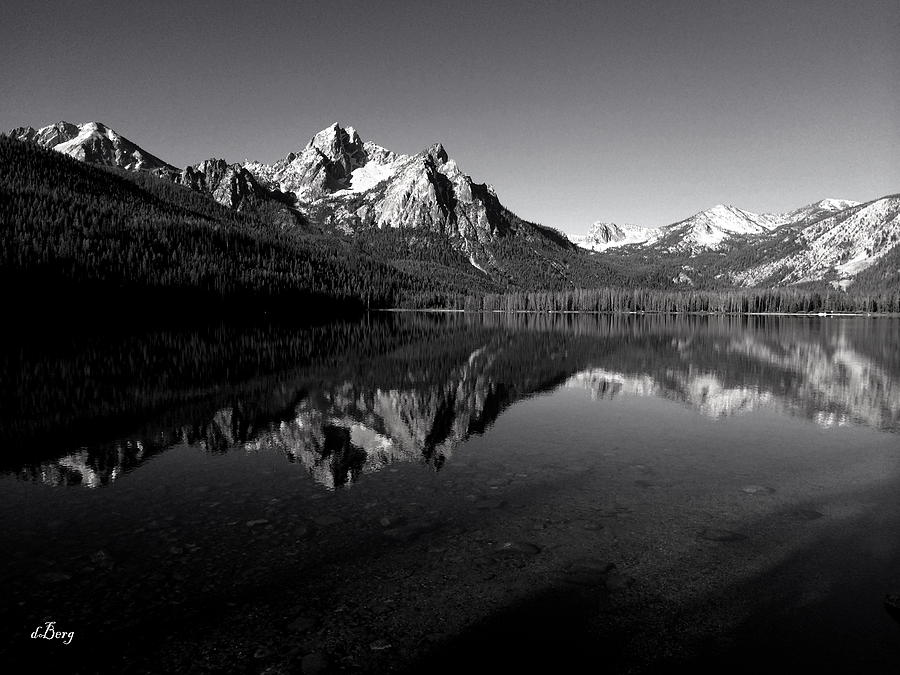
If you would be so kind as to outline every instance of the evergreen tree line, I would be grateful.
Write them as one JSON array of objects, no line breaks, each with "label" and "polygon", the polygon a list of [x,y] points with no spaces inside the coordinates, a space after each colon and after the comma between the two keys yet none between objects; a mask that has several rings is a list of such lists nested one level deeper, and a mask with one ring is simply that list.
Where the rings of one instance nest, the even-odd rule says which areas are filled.
[{"label": "evergreen tree line", "polygon": [[900,288],[890,291],[854,294],[837,290],[820,292],[793,288],[671,291],[603,287],[599,288],[552,291],[517,292],[502,294],[469,295],[465,298],[462,308],[473,311],[525,311],[650,312],[663,313],[682,312],[747,314],[756,313],[882,312],[887,313],[900,313]]}]

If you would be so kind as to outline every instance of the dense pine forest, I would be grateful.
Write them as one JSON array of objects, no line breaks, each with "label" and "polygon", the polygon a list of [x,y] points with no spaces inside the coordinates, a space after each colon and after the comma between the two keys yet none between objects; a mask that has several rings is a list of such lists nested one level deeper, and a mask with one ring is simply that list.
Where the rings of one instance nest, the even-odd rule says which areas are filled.
[{"label": "dense pine forest", "polygon": [[219,315],[259,309],[310,319],[384,308],[496,311],[702,312],[719,313],[787,312],[900,312],[900,291],[896,283],[896,256],[888,256],[860,278],[859,290],[849,293],[824,287],[776,289],[670,289],[680,261],[640,261],[612,256],[601,260],[575,248],[557,231],[528,223],[505,211],[501,214],[510,231],[490,244],[494,267],[483,273],[442,234],[400,229],[362,231],[351,237],[316,227],[317,222],[289,225],[261,209],[237,212],[219,205],[210,196],[143,173],[123,172],[89,165],[36,146],[0,136],[0,279],[7,290],[8,308],[23,314],[53,316],[92,313],[113,316],[181,312]]}]

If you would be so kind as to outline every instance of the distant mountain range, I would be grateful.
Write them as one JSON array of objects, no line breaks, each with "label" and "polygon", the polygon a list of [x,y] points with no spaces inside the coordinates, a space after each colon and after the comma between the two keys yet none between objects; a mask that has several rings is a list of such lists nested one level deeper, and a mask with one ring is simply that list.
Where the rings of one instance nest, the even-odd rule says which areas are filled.
[{"label": "distant mountain range", "polygon": [[826,281],[836,287],[847,288],[861,272],[868,270],[889,254],[897,254],[900,241],[900,196],[893,195],[862,204],[850,200],[825,199],[783,214],[755,214],[732,206],[718,205],[674,224],[657,228],[642,228],[633,225],[623,226],[607,223],[595,223],[588,235],[575,239],[578,245],[595,253],[621,248],[624,256],[666,258],[683,261],[681,273],[672,282],[682,285],[695,285],[698,267],[715,268],[715,277],[735,286],[779,286]]},{"label": "distant mountain range", "polygon": [[[459,256],[450,266],[468,265],[501,286],[575,287],[599,283],[684,287],[783,286],[808,283],[848,289],[864,271],[868,287],[891,284],[900,274],[891,261],[900,257],[900,196],[888,196],[862,204],[844,199],[824,199],[783,214],[758,214],[721,204],[659,229],[597,221],[585,235],[568,238],[556,230],[523,220],[503,207],[491,185],[473,182],[438,143],[414,155],[399,154],[362,138],[354,128],[333,124],[314,135],[310,141],[272,164],[258,162],[232,163],[212,158],[179,170],[99,122],[76,124],[61,122],[38,129],[21,126],[8,134],[88,163],[144,172],[210,195],[216,202],[236,210],[261,210],[281,228],[299,227],[303,231],[364,238],[388,231],[404,233],[406,247],[447,250],[442,259]],[[392,256],[390,244],[374,244],[380,256]]]}]

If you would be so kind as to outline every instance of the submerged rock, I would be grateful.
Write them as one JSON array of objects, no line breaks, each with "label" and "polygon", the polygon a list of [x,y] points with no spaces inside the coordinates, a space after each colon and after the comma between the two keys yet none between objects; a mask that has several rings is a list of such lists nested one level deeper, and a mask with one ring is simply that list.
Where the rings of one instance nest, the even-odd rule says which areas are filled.
[{"label": "submerged rock", "polygon": [[541,552],[541,548],[533,543],[522,541],[509,541],[496,544],[493,548],[494,553],[511,554],[535,555]]},{"label": "submerged rock", "polygon": [[436,530],[441,526],[441,522],[436,520],[421,520],[383,530],[383,534],[392,539],[400,541],[411,541],[422,535]]},{"label": "submerged rock", "polygon": [[717,542],[735,542],[747,539],[746,535],[729,530],[714,528],[703,528],[696,533],[698,537],[705,540]]},{"label": "submerged rock", "polygon": [[506,500],[501,499],[490,498],[479,501],[476,505],[476,508],[480,510],[489,510],[504,508],[507,504]]},{"label": "submerged rock", "polygon": [[768,486],[754,485],[749,485],[741,488],[741,491],[747,494],[754,495],[774,494],[776,490],[773,488]]},{"label": "submerged rock", "polygon": [[403,524],[406,522],[406,518],[403,516],[395,516],[387,515],[380,518],[379,523],[384,527],[395,527]]},{"label": "submerged rock", "polygon": [[598,587],[606,585],[607,575],[614,571],[617,566],[613,563],[604,561],[597,559],[582,559],[571,562],[566,568],[564,572],[564,581],[576,585],[592,587]]}]

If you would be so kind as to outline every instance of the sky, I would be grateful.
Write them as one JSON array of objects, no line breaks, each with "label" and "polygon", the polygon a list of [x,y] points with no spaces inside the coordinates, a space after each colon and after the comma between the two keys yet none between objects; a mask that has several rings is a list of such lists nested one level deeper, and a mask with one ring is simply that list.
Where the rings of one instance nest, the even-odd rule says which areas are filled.
[{"label": "sky", "polygon": [[576,234],[596,220],[656,226],[674,222],[721,202],[757,212],[781,212],[827,197],[864,201],[900,190],[900,0],[811,1],[511,2],[501,1],[217,2],[54,2],[3,0],[0,8],[0,130],[58,122],[102,121],[150,152],[179,167],[211,157],[273,161],[305,145],[316,132],[334,122],[355,127],[362,137],[402,153],[415,153],[439,141],[472,179],[493,184],[503,204],[524,218]]}]

